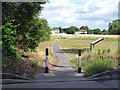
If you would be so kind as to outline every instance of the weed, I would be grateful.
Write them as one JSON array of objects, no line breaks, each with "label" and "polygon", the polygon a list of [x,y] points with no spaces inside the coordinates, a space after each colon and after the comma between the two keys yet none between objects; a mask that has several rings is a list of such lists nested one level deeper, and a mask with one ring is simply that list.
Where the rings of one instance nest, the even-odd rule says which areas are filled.
[{"label": "weed", "polygon": [[107,51],[108,55],[111,51],[109,48]]},{"label": "weed", "polygon": [[91,57],[91,56],[90,52],[87,57],[87,59]]},{"label": "weed", "polygon": [[32,60],[31,67],[33,68],[37,67],[38,61],[39,60]]},{"label": "weed", "polygon": [[89,76],[92,75],[105,71],[109,69],[112,69],[113,68],[112,65],[111,61],[106,59],[107,60],[102,61],[104,60],[99,59],[92,62],[93,63],[88,63],[86,67],[84,68],[85,72],[85,76]]},{"label": "weed", "polygon": [[77,63],[77,62],[76,58],[75,60],[71,60],[72,63]]}]

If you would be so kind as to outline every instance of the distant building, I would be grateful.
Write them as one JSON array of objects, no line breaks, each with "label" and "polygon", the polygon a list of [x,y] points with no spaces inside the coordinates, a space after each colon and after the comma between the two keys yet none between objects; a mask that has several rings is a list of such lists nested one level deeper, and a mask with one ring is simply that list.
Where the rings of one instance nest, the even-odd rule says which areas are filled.
[{"label": "distant building", "polygon": [[75,32],[75,35],[83,34],[87,34],[87,30],[83,29],[78,30],[80,31]]},{"label": "distant building", "polygon": [[61,31],[57,28],[51,28],[51,33],[54,34],[59,34],[60,32]]}]

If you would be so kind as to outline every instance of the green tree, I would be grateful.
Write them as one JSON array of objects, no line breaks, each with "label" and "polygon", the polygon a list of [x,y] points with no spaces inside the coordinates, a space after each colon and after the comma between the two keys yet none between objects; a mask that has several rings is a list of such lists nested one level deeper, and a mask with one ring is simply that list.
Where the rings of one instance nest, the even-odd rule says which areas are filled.
[{"label": "green tree", "polygon": [[63,31],[61,27],[58,27],[58,28],[60,31],[60,33],[63,33]]},{"label": "green tree", "polygon": [[102,32],[103,35],[107,35],[108,33],[108,32],[105,28]]},{"label": "green tree", "polygon": [[68,28],[64,28],[62,29],[64,33],[67,33]]},{"label": "green tree", "polygon": [[94,32],[95,31],[90,29],[88,32],[88,34],[93,34]]},{"label": "green tree", "polygon": [[101,30],[98,28],[92,30],[94,31],[93,34],[101,34]]},{"label": "green tree", "polygon": [[86,32],[89,32],[89,30],[88,26],[81,26],[80,29],[84,29],[88,31]]},{"label": "green tree", "polygon": [[[3,43],[3,52],[10,52],[8,53],[4,53],[4,55],[11,57],[13,55],[14,58],[17,51],[17,49],[23,49],[21,50],[26,51],[30,49],[31,51],[35,50],[35,49],[38,45],[40,41],[42,41],[49,40],[50,36],[50,29],[48,25],[46,20],[42,19],[38,19],[37,15],[39,14],[42,9],[41,5],[39,5],[44,3],[32,2],[3,2],[2,5],[2,13],[3,19],[2,17],[3,24],[2,22],[3,37],[2,35]],[[9,47],[5,46],[8,45]],[[10,34],[11,32],[11,36]]]},{"label": "green tree", "polygon": [[108,28],[109,34],[117,35],[120,35],[120,18],[119,20],[115,20],[111,23],[109,23],[109,30]]},{"label": "green tree", "polygon": [[75,26],[71,26],[67,28],[66,33],[69,34],[73,34],[77,31],[79,31],[79,29]]},{"label": "green tree", "polygon": [[15,44],[16,40],[20,37],[17,36],[17,27],[20,25],[14,25],[14,21],[16,20],[11,20],[7,22],[3,25],[5,26],[2,26],[2,46],[3,52],[2,52],[4,56],[7,56],[14,59],[19,58],[20,58],[20,54],[18,53],[17,52],[17,47],[16,49]]},{"label": "green tree", "polygon": [[43,41],[45,41],[50,39],[51,30],[49,26],[48,27],[48,23],[47,20],[46,20],[42,18],[43,19],[38,18],[35,20],[37,20],[36,24],[38,27],[38,31],[40,31],[40,33],[38,34],[40,38],[41,43]]}]

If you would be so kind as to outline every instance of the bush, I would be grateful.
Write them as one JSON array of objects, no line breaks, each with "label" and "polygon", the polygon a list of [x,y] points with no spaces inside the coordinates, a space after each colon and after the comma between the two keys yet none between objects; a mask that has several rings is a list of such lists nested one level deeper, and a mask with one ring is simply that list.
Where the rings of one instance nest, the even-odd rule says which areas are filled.
[{"label": "bush", "polygon": [[39,60],[33,60],[31,64],[32,69],[33,68],[37,67],[38,61]]},{"label": "bush", "polygon": [[99,73],[103,72],[109,69],[112,69],[113,67],[113,63],[111,63],[111,60],[109,60],[105,59],[107,60],[103,59],[105,60],[99,59],[97,60],[96,60],[90,63],[87,63],[86,67],[84,68],[85,72],[85,76],[89,76]]},{"label": "bush", "polygon": [[15,58],[20,58],[20,54],[18,53],[17,52],[17,48],[15,46],[16,39],[20,38],[18,37],[16,32],[17,28],[19,25],[13,25],[15,20],[12,20],[7,22],[2,26],[3,35],[2,36],[2,44],[3,54],[4,56],[8,56],[10,58],[17,59]]}]

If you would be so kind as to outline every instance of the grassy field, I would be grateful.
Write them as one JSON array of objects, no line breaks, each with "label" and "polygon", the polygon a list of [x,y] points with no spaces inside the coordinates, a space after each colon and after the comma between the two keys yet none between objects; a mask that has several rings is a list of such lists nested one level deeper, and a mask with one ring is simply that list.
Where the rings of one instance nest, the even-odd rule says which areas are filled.
[{"label": "grassy field", "polygon": [[72,63],[75,70],[79,69],[78,68],[78,50],[80,49],[82,50],[82,54],[81,59],[82,57],[81,65],[82,63],[82,68],[85,72],[85,76],[88,76],[105,71],[109,69],[117,69],[118,63],[118,40],[114,38],[110,39],[105,39],[97,44],[95,46],[93,50],[91,52],[90,49],[90,43],[95,40],[96,40],[97,36],[96,38],[77,37],[73,37],[75,38],[66,39],[68,38],[64,39],[60,39],[60,42],[59,43],[64,52],[70,57],[71,60],[71,64]]},{"label": "grassy field", "polygon": [[107,39],[120,39],[120,35],[80,35],[66,34],[65,35],[59,34],[61,35],[57,34],[59,35],[55,34],[57,35],[52,35],[52,37],[61,38],[65,37],[68,38],[92,38],[90,39],[102,38],[100,37]]},{"label": "grassy field", "polygon": [[56,62],[56,58],[54,54],[53,53],[52,49],[52,45],[56,38],[52,37],[51,37],[50,41],[42,42],[40,43],[38,49],[37,47],[36,52],[25,52],[21,58],[21,60],[11,60],[6,57],[3,57],[3,61],[2,59],[3,63],[2,68],[3,68],[3,72],[8,72],[20,75],[31,78],[34,78],[34,75],[38,73],[44,72],[45,66],[45,60],[46,56],[44,55],[46,55],[45,51],[47,47],[49,51],[48,55],[49,54],[48,58],[49,60],[49,68],[53,67],[52,66],[51,64]]},{"label": "grassy field", "polygon": [[98,38],[98,37],[82,36],[68,35],[51,35],[51,37],[50,41],[42,42],[40,43],[38,49],[37,47],[36,52],[29,52],[23,53],[23,55],[20,60],[13,60],[9,59],[6,57],[2,57],[2,71],[4,72],[8,72],[21,75],[26,77],[33,78],[35,74],[42,72],[44,72],[45,64],[45,49],[48,48],[49,48],[49,68],[51,68],[53,63],[55,64],[57,61],[55,56],[53,53],[52,49],[52,45],[55,40],[59,38],[60,39],[60,43],[59,41],[61,47],[67,55],[69,55],[70,58],[74,68],[76,71],[78,68],[78,49],[82,49],[82,69],[87,72],[84,74],[87,76],[95,74],[109,69],[117,69],[118,59],[118,40],[116,39],[118,36],[109,37],[110,38],[109,40],[107,36],[103,36],[106,37],[104,40],[94,46],[96,47],[91,51],[90,50],[90,43]]}]

